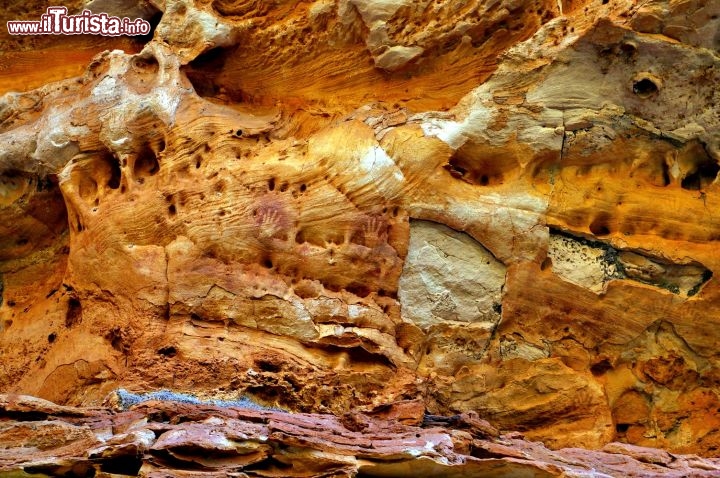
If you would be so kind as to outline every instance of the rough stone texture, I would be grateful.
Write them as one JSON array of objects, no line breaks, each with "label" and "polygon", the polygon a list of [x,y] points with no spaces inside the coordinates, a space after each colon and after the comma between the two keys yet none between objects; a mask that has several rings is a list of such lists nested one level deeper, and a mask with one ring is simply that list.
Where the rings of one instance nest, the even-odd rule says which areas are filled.
[{"label": "rough stone texture", "polygon": [[[293,411],[338,414],[417,399],[436,416],[475,412],[503,431],[516,430],[553,448],[582,447],[632,451],[634,446],[662,447],[673,453],[720,454],[719,284],[720,194],[716,177],[720,169],[720,77],[718,1],[370,1],[234,2],[230,0],[170,0],[115,4],[156,22],[153,39],[104,39],[101,48],[83,38],[3,38],[0,105],[0,391],[26,393],[67,405],[95,406],[119,386],[135,392],[169,389],[220,399],[243,395]],[[3,15],[36,19],[45,6],[16,2]],[[167,436],[167,455],[186,438],[180,432]],[[259,460],[270,452],[258,443],[248,454]],[[28,71],[47,57],[46,75]],[[77,443],[93,439],[80,429]]]},{"label": "rough stone texture", "polygon": [[517,434],[503,435],[473,413],[444,417],[420,415],[415,422],[402,421],[402,404],[391,410],[346,414],[341,417],[316,414],[291,414],[286,412],[161,401],[148,401],[117,412],[102,408],[86,409],[60,406],[33,397],[0,395],[0,476],[97,476],[188,477],[211,476],[266,477],[346,477],[353,476],[416,477],[519,476],[545,477],[574,476],[613,477],[712,477],[720,473],[720,460],[700,458],[692,455],[672,455],[664,451],[613,442],[598,451],[569,448],[552,451],[539,444],[524,440]]},{"label": "rough stone texture", "polygon": [[419,221],[411,224],[409,250],[399,284],[399,298],[402,308],[402,315],[425,331],[436,325],[462,323],[463,327],[470,323],[480,323],[489,327],[495,326],[500,318],[501,288],[505,281],[505,267],[485,249],[470,237],[438,224]]}]

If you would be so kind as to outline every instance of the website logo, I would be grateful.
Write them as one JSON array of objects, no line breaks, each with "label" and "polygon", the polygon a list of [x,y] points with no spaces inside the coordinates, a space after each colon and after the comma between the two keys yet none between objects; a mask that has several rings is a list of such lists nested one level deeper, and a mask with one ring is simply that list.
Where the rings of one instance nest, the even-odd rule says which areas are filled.
[{"label": "website logo", "polygon": [[106,13],[93,14],[90,10],[84,9],[82,13],[75,15],[69,15],[66,6],[52,6],[47,8],[46,13],[42,14],[39,21],[7,21],[8,32],[12,35],[69,35],[88,34],[108,36],[135,35],[147,35],[151,29],[151,24],[142,18],[133,19],[110,16]]}]

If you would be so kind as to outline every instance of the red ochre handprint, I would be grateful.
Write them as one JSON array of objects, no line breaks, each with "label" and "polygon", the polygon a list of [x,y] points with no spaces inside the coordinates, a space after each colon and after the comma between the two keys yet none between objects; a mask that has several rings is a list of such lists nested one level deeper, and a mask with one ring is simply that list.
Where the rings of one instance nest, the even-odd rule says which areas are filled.
[{"label": "red ochre handprint", "polygon": [[264,240],[275,238],[283,238],[286,227],[285,224],[287,221],[284,213],[279,207],[269,206],[262,206],[256,212],[255,222],[257,229],[257,235],[259,239]]},{"label": "red ochre handprint", "polygon": [[365,245],[370,248],[374,248],[386,241],[387,237],[386,226],[383,220],[375,216],[368,219],[362,226],[363,237]]}]

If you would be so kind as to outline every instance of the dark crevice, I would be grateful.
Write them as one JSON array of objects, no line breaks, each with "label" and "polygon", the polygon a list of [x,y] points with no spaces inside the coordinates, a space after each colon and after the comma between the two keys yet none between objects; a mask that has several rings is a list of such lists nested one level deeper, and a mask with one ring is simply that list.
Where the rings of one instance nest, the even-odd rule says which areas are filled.
[{"label": "dark crevice", "polygon": [[715,181],[720,170],[720,166],[708,156],[700,159],[684,177],[681,182],[681,188],[688,190],[694,190],[698,191],[704,189]]},{"label": "dark crevice", "polygon": [[134,161],[133,168],[133,175],[136,180],[140,180],[147,177],[155,175],[159,171],[160,167],[156,154],[150,147],[145,147]]},{"label": "dark crevice", "polygon": [[664,161],[663,160],[661,164],[662,172],[662,183],[663,187],[670,185],[671,181],[670,173],[668,164]]},{"label": "dark crevice", "polygon": [[[182,69],[198,95],[205,98],[214,98],[228,102],[238,103],[243,102],[245,95],[240,91],[235,90],[226,86],[223,89],[218,83],[218,79],[225,67],[226,60],[234,54],[236,47],[219,47],[213,48],[201,54]],[[239,136],[243,133],[240,129]]]},{"label": "dark crevice", "polygon": [[4,420],[13,421],[23,422],[40,421],[45,421],[51,418],[49,414],[36,411],[23,412],[17,411],[7,411],[3,410],[5,411],[0,412],[0,419]]},{"label": "dark crevice", "polygon": [[100,471],[106,473],[130,476],[137,476],[142,466],[143,461],[141,457],[130,455],[113,458],[104,458],[100,465]]},{"label": "dark crevice", "polygon": [[[162,11],[157,11],[147,20],[150,24],[150,30],[148,34],[144,35],[139,35],[132,38],[136,39],[136,40],[143,44],[149,43],[153,39],[155,31],[161,20],[163,13]],[[149,5],[149,2],[145,3]]]},{"label": "dark crevice", "polygon": [[613,367],[610,363],[608,359],[604,359],[594,364],[590,367],[591,373],[595,376],[599,376],[603,375],[609,371],[613,369]]},{"label": "dark crevice", "polygon": [[255,364],[260,371],[274,373],[281,371],[282,367],[281,363],[274,362],[270,359],[255,359]]},{"label": "dark crevice", "polygon": [[114,157],[109,155],[105,158],[110,166],[110,177],[108,181],[107,186],[112,189],[117,189],[120,187],[121,179],[121,171],[119,161]]},{"label": "dark crevice", "polygon": [[177,351],[176,347],[172,346],[167,346],[163,347],[158,350],[158,354],[161,355],[166,356],[171,358],[176,356],[177,355]]},{"label": "dark crevice", "polygon": [[359,297],[364,298],[368,296],[372,291],[366,286],[362,284],[358,283],[352,283],[345,287],[345,290]]},{"label": "dark crevice", "polygon": [[66,314],[65,325],[69,328],[79,323],[82,317],[82,306],[80,301],[75,297],[71,297],[68,302],[68,308]]}]

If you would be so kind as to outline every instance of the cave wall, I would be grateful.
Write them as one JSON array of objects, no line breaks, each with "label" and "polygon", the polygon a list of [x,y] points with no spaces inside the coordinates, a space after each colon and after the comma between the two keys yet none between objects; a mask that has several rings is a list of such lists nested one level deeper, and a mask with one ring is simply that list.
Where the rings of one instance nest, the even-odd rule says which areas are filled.
[{"label": "cave wall", "polygon": [[[502,430],[517,430],[552,447],[599,447],[613,440],[716,456],[720,438],[718,337],[720,200],[716,175],[720,169],[720,38],[719,1],[467,1],[339,0],[254,2],[166,0],[140,11],[132,1],[115,7],[154,21],[154,35],[143,39],[106,38],[90,61],[92,39],[52,38],[2,37],[5,61],[18,63],[0,82],[0,293],[1,391],[31,394],[68,405],[94,405],[120,386],[138,392],[165,388],[221,398],[244,396],[292,410],[339,413],[420,397],[431,414],[451,414],[474,410]],[[42,83],[23,66],[50,56]],[[40,16],[41,8],[7,9],[8,19]]]}]

